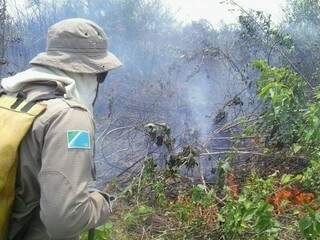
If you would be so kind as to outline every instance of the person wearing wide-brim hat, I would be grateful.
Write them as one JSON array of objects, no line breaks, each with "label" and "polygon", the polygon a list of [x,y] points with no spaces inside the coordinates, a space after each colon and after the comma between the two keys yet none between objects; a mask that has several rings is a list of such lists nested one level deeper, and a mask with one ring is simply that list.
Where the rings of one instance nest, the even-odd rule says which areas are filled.
[{"label": "person wearing wide-brim hat", "polygon": [[80,233],[105,223],[111,211],[112,199],[108,194],[98,190],[89,190],[89,182],[95,179],[95,171],[93,155],[94,143],[94,124],[92,110],[96,97],[99,85],[104,79],[108,72],[121,66],[120,60],[108,51],[107,37],[101,27],[89,20],[76,18],[60,21],[49,28],[47,40],[47,50],[31,60],[31,68],[1,81],[1,87],[7,95],[23,97],[26,101],[37,101],[46,105],[46,111],[36,119],[31,129],[24,139],[20,147],[18,173],[16,183],[16,194],[15,203],[12,210],[8,232],[8,239],[30,240],[35,239],[79,239]]},{"label": "person wearing wide-brim hat", "polygon": [[48,32],[48,36],[47,51],[36,56],[30,63],[48,66],[71,72],[82,73],[93,73],[93,74],[106,72],[121,66],[121,62],[111,53],[107,51],[107,39],[103,30],[96,24],[90,21],[82,19],[70,19],[59,22],[51,27]]}]

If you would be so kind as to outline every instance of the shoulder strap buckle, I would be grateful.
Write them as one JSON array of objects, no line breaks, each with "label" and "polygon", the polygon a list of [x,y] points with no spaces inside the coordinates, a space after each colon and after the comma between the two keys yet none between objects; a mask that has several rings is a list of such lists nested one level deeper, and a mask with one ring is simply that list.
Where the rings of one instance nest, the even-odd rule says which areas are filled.
[{"label": "shoulder strap buckle", "polygon": [[17,98],[15,102],[10,106],[11,109],[15,109],[19,107],[19,106],[26,98],[26,93],[22,91],[19,91],[16,97]]}]

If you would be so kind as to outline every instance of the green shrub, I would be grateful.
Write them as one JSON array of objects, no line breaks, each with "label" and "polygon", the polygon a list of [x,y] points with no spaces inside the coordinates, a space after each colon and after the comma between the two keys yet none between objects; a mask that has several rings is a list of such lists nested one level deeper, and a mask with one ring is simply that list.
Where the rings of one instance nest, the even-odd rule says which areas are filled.
[{"label": "green shrub", "polygon": [[308,240],[313,240],[320,239],[320,213],[319,213],[312,209],[309,209],[307,215],[300,220],[299,225],[300,230],[304,237]]},{"label": "green shrub", "polygon": [[315,159],[310,162],[310,166],[307,169],[303,174],[302,181],[301,181],[304,187],[305,188],[309,191],[315,192],[319,197],[320,191],[320,161],[319,159]]},{"label": "green shrub", "polygon": [[268,239],[277,239],[280,230],[278,221],[273,218],[273,206],[266,202],[267,196],[272,195],[274,184],[274,176],[270,176],[266,181],[254,175],[243,189],[237,200],[229,196],[225,205],[221,210],[219,218],[222,224],[224,236],[228,239],[242,239],[247,237],[250,239],[261,240]]},{"label": "green shrub", "polygon": [[138,206],[138,207],[132,211],[126,213],[123,217],[123,222],[129,226],[134,226],[143,224],[147,224],[146,223],[149,218],[155,211],[154,209],[150,207],[145,205]]},{"label": "green shrub", "polygon": [[270,67],[265,61],[257,61],[253,63],[254,68],[261,72],[260,78],[257,82],[258,90],[258,96],[264,105],[264,109],[262,121],[260,123],[260,130],[269,134],[268,139],[271,144],[276,145],[281,148],[290,146],[299,141],[300,134],[300,130],[303,124],[303,112],[302,110],[306,108],[306,103],[307,101],[305,93],[305,87],[306,85],[299,75],[286,68],[276,68]]}]

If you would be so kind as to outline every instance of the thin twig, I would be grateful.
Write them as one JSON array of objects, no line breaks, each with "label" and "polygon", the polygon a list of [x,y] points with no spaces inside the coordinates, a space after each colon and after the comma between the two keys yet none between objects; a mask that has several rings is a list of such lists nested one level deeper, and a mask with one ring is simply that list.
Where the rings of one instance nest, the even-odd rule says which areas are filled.
[{"label": "thin twig", "polygon": [[254,155],[265,156],[269,156],[266,154],[258,152],[244,151],[221,151],[219,152],[215,152],[203,153],[199,155],[202,156],[210,156],[226,154],[235,154],[233,153],[240,154],[245,154]]},{"label": "thin twig", "polygon": [[116,131],[122,130],[124,129],[137,127],[135,126],[123,126],[125,127],[120,127],[113,129],[108,132],[107,133],[105,132],[109,130],[107,129],[105,129],[97,139],[96,141],[99,142],[99,140],[105,136],[107,136],[112,133]]},{"label": "thin twig", "polygon": [[[291,66],[296,73],[298,73],[307,84],[310,88],[312,90],[314,90],[315,89],[309,81],[299,69],[291,60],[283,50],[278,46],[277,45],[279,44],[275,44],[274,47],[285,59]],[[234,0],[230,0],[231,3],[236,6],[252,20],[260,29],[263,33],[265,33],[264,29],[248,11],[246,10],[235,1]],[[260,38],[262,41],[268,45],[270,44],[263,38]]]}]

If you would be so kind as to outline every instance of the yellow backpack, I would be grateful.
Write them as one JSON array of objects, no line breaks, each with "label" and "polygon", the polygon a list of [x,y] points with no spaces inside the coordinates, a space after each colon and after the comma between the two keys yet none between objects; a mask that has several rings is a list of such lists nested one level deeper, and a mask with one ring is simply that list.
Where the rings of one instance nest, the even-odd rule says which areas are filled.
[{"label": "yellow backpack", "polygon": [[19,145],[31,127],[35,118],[45,110],[45,105],[34,102],[28,102],[20,98],[11,97],[4,95],[3,96],[0,91],[0,239],[5,239],[7,230],[8,222],[10,217],[10,213],[15,197],[15,183],[17,167]]}]

